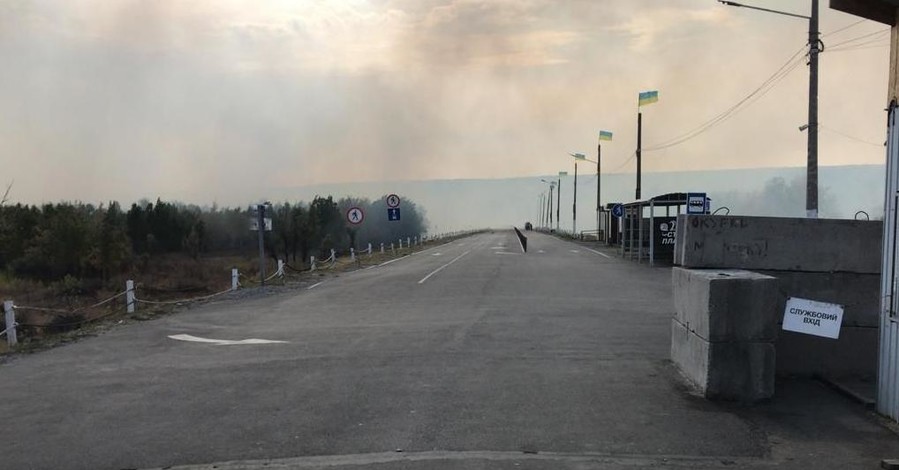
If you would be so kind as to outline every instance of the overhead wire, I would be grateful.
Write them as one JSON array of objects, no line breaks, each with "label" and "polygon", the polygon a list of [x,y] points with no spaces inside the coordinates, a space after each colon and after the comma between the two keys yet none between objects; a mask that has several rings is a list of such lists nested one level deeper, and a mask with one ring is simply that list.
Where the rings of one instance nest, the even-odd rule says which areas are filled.
[{"label": "overhead wire", "polygon": [[658,144],[646,147],[641,150],[650,152],[669,148],[691,140],[730,118],[756,101],[766,94],[803,62],[800,55],[808,45],[803,45],[782,65],[759,86],[732,106],[691,130],[678,136]]},{"label": "overhead wire", "polygon": [[859,20],[852,23],[848,25],[833,31],[825,33],[821,35],[823,37],[832,36],[849,29],[862,23],[868,21],[865,17]]},{"label": "overhead wire", "polygon": [[886,144],[883,143],[877,143],[860,138],[856,137],[841,131],[824,125],[825,124],[818,123],[818,126],[822,129],[833,133],[841,136],[848,139],[869,145],[881,148]]}]

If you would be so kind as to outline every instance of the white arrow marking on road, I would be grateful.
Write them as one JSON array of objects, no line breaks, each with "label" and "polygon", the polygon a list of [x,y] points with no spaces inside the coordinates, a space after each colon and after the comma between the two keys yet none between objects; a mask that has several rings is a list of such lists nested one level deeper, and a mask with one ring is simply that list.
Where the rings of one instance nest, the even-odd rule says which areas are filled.
[{"label": "white arrow marking on road", "polygon": [[177,335],[170,335],[169,338],[176,340],[184,341],[205,343],[219,345],[239,345],[262,344],[269,344],[288,343],[285,341],[269,340],[252,338],[243,340],[222,340],[202,338],[186,334],[181,334]]}]

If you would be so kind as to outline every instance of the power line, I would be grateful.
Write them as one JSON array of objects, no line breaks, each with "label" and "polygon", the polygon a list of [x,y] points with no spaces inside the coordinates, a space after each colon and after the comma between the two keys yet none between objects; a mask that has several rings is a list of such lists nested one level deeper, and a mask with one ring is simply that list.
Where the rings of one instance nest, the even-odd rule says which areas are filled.
[{"label": "power line", "polygon": [[805,49],[805,45],[798,50],[778,69],[753,91],[729,108],[691,130],[678,136],[656,145],[644,148],[643,151],[657,151],[678,145],[696,137],[725,121],[750,105],[765,95],[778,83],[803,62],[799,57]]},{"label": "power line", "polygon": [[876,147],[883,148],[885,143],[877,143],[856,137],[838,130],[829,127],[819,123],[819,127],[825,130],[836,134],[848,139]]},{"label": "power line", "polygon": [[837,34],[867,21],[869,20],[863,18],[848,25],[831,32],[822,34],[821,37],[830,36]]},{"label": "power line", "polygon": [[[832,44],[828,47],[834,48],[851,43],[864,39],[879,35],[883,36],[891,31],[890,29],[883,29],[846,40]],[[882,39],[881,37],[877,39]]]}]

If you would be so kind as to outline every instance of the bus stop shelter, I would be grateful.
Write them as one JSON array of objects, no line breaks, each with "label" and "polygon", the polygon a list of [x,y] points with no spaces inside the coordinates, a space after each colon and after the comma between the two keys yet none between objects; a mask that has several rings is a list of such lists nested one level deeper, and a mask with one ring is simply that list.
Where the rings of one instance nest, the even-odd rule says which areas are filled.
[{"label": "bus stop shelter", "polygon": [[[673,262],[677,216],[681,213],[685,213],[688,202],[688,193],[669,193],[642,200],[623,204],[623,214],[620,221],[620,232],[619,247],[621,255],[628,259],[634,259],[639,263],[646,259],[649,263],[653,267],[657,261]],[[706,212],[708,205],[708,201],[706,197]]]}]

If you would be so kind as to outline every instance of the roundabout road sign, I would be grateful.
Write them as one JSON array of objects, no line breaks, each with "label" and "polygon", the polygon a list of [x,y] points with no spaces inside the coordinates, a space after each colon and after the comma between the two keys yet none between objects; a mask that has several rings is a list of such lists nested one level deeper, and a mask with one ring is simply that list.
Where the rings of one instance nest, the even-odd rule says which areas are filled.
[{"label": "roundabout road sign", "polygon": [[616,205],[612,207],[611,212],[613,216],[618,217],[622,217],[624,214],[624,209],[623,205],[619,204],[616,204]]},{"label": "roundabout road sign", "polygon": [[348,209],[346,214],[346,218],[349,223],[355,225],[361,224],[364,219],[364,213],[362,209],[358,207],[353,207]]},{"label": "roundabout road sign", "polygon": [[395,208],[399,206],[400,204],[400,198],[395,194],[391,194],[386,198],[386,202],[389,208]]}]

